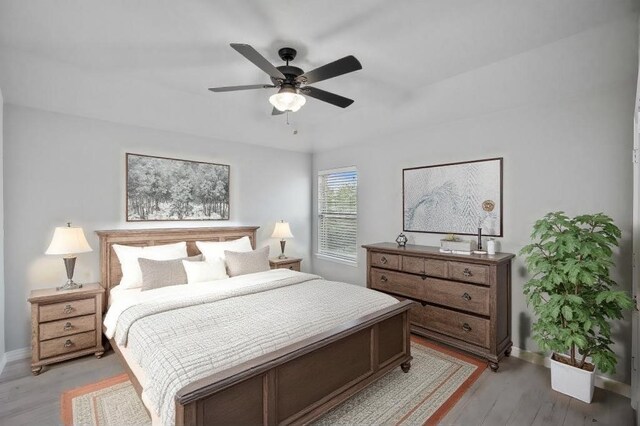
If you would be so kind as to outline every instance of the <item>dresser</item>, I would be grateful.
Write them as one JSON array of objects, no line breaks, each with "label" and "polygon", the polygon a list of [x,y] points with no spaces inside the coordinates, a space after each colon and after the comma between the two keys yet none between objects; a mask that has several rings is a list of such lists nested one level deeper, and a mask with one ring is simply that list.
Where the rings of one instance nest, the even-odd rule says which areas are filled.
[{"label": "dresser", "polygon": [[32,373],[38,376],[44,365],[50,364],[94,353],[99,359],[105,351],[102,342],[102,302],[104,290],[99,284],[86,284],[80,289],[68,290],[44,289],[32,291],[28,300],[31,304],[32,322]]},{"label": "dresser", "polygon": [[394,243],[378,243],[363,246],[367,251],[367,287],[390,294],[400,299],[408,299],[418,302],[410,311],[411,331],[415,333],[485,358],[493,371],[497,371],[501,359],[510,354],[512,344],[511,337],[511,260],[514,254],[500,253],[493,255],[458,255],[441,253],[438,247],[414,245],[399,247]]}]

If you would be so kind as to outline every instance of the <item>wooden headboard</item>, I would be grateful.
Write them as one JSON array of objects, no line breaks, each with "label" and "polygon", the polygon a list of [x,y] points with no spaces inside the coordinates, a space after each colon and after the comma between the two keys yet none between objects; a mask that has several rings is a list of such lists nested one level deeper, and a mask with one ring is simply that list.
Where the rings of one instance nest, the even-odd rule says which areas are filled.
[{"label": "wooden headboard", "polygon": [[117,256],[112,248],[112,244],[119,244],[135,246],[147,246],[167,244],[186,241],[189,257],[200,253],[196,246],[195,241],[228,241],[248,236],[254,249],[256,242],[256,230],[260,227],[254,226],[244,227],[213,227],[191,228],[136,229],[96,231],[100,240],[101,286],[106,289],[107,296],[103,300],[107,300],[110,289],[119,284],[122,276],[120,263]]}]

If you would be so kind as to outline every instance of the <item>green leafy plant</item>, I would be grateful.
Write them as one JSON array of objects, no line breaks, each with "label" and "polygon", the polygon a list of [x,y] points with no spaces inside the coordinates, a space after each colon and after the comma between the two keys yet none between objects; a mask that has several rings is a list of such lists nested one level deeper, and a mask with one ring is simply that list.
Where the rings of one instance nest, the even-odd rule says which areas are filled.
[{"label": "green leafy plant", "polygon": [[622,318],[623,311],[633,308],[634,303],[625,292],[611,290],[616,284],[609,276],[610,269],[614,264],[612,260],[612,248],[617,245],[622,232],[606,214],[582,215],[570,218],[562,212],[551,212],[536,222],[531,235],[532,243],[524,247],[519,254],[526,256],[528,270],[532,277],[524,286],[524,293],[538,318],[533,327],[533,337],[542,349],[570,355],[568,361],[573,367],[586,368],[585,362],[587,357],[591,357],[596,367],[602,372],[613,373],[617,362],[616,355],[612,350],[611,329],[609,320]]}]

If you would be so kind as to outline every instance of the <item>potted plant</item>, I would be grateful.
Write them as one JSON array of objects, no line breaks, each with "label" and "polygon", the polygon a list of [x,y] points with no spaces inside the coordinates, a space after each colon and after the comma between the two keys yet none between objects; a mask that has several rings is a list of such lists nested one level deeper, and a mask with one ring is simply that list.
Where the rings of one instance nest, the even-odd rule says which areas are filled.
[{"label": "potted plant", "polygon": [[542,350],[552,351],[551,360],[552,389],[556,390],[586,402],[592,402],[595,368],[604,373],[614,373],[617,361],[616,356],[612,349],[610,320],[622,318],[623,311],[634,307],[632,299],[624,292],[611,289],[617,284],[609,277],[609,270],[614,264],[612,260],[612,247],[617,246],[621,231],[606,214],[582,215],[570,218],[562,212],[551,212],[536,222],[531,235],[532,243],[523,248],[519,254],[526,256],[526,262],[531,278],[524,286],[524,293],[538,318],[533,325],[533,337]]}]

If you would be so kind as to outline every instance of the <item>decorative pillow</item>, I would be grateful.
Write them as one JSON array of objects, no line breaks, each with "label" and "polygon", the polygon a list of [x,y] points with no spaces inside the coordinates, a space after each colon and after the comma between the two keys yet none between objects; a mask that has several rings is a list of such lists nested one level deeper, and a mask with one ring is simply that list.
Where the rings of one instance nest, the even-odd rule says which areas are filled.
[{"label": "decorative pillow", "polygon": [[269,255],[269,246],[249,252],[236,252],[225,250],[226,263],[228,272],[230,277],[247,274],[265,271],[269,270],[270,268],[268,257]]},{"label": "decorative pillow", "polygon": [[167,260],[188,258],[186,242],[181,242],[173,244],[140,247],[134,246],[119,245],[115,244],[112,246],[121,264],[122,276],[120,284],[125,289],[142,287],[142,273],[137,259],[142,258],[157,260]]},{"label": "decorative pillow", "polygon": [[244,252],[248,252],[253,250],[249,237],[246,236],[239,239],[228,241],[220,242],[200,241],[196,241],[196,245],[200,251],[204,256],[204,260],[208,262],[213,259],[225,259],[225,251]]},{"label": "decorative pillow", "polygon": [[182,261],[185,272],[187,277],[187,281],[189,284],[212,281],[228,278],[226,272],[224,260],[220,258],[216,258],[209,261],[192,262],[185,260]]},{"label": "decorative pillow", "polygon": [[140,258],[138,260],[142,275],[142,291],[154,289],[174,285],[187,284],[187,276],[183,264],[183,260],[190,262],[197,262],[202,261],[203,255],[197,255],[185,259],[165,260],[156,260]]}]

